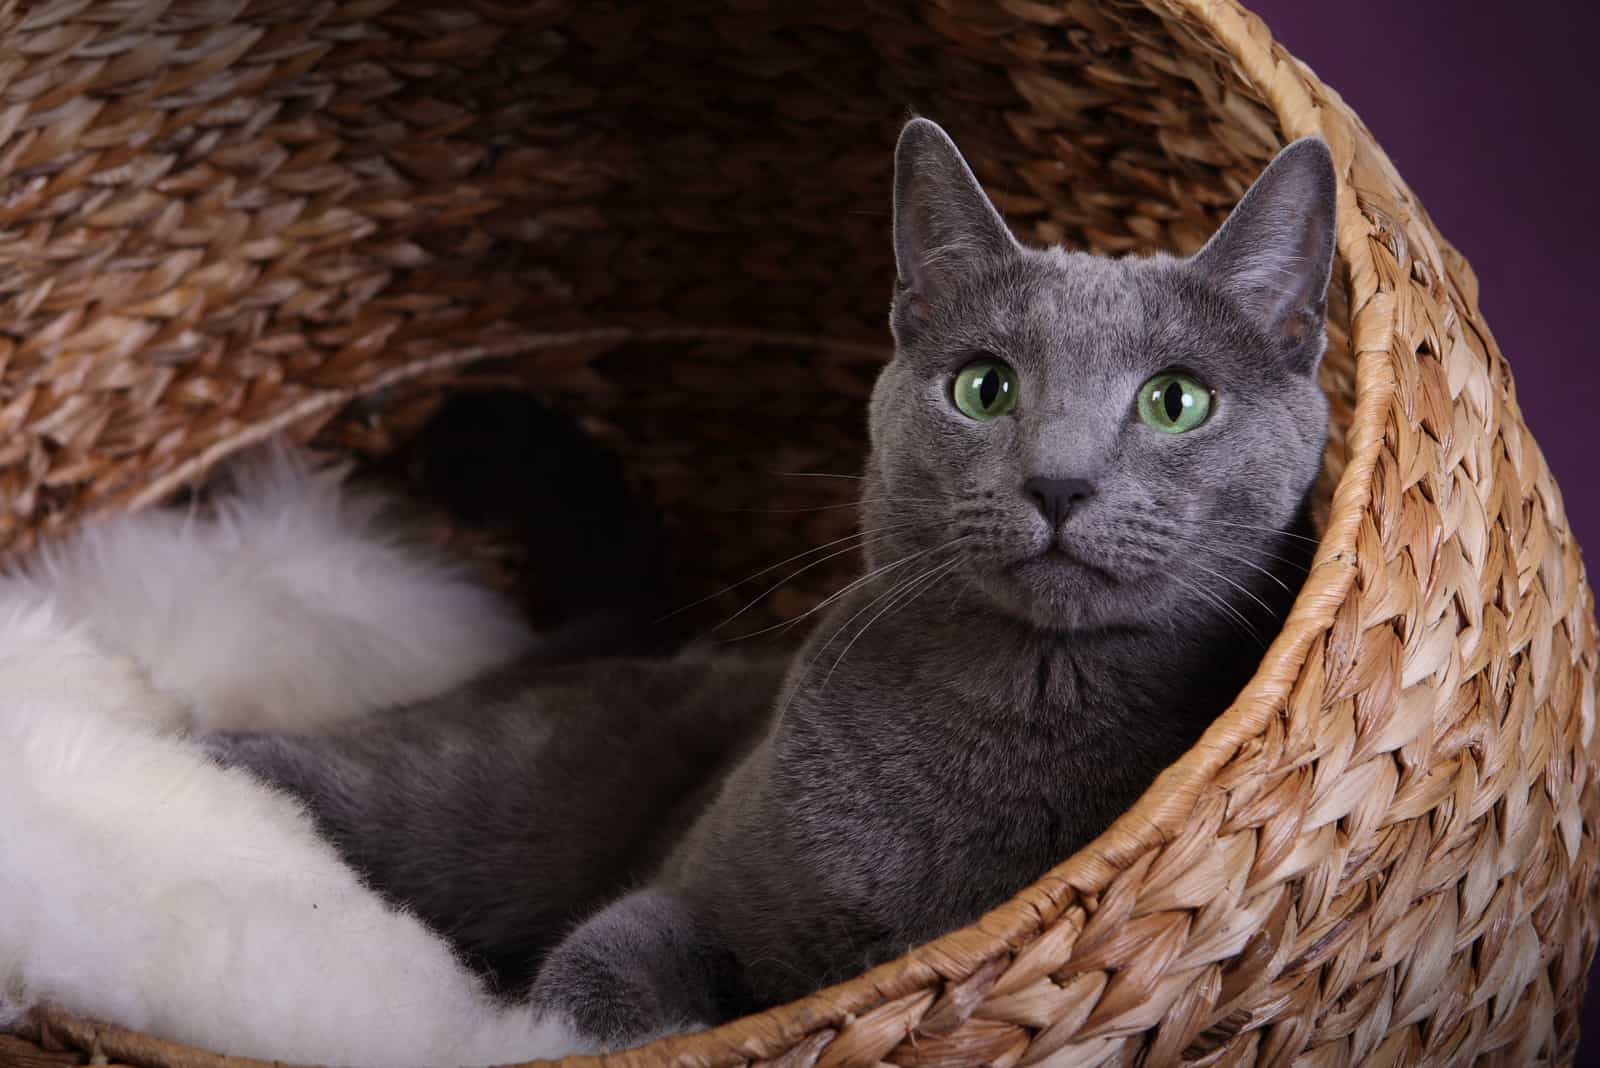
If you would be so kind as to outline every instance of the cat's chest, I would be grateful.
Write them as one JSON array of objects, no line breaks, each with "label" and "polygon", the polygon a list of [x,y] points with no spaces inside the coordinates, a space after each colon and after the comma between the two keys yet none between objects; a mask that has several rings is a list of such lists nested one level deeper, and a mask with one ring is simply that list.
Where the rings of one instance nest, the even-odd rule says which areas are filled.
[{"label": "cat's chest", "polygon": [[945,853],[986,848],[1047,849],[1072,838],[1084,809],[1100,807],[1091,798],[1119,777],[1117,756],[1127,739],[1122,709],[1091,684],[1080,667],[1054,657],[1036,656],[1011,664],[981,663],[968,673],[925,663],[911,669],[834,679],[824,692],[804,695],[786,722],[779,750],[789,790],[813,795],[810,801],[838,825],[872,827],[879,847],[897,839],[903,849]]},{"label": "cat's chest", "polygon": [[1095,659],[1060,642],[987,642],[981,627],[970,627],[954,641],[923,630],[920,641],[901,641],[899,657],[881,656],[835,672],[825,685],[801,690],[781,730],[779,756],[786,789],[816,815],[815,833],[862,855],[866,864],[890,856],[901,871],[917,871],[934,880],[956,859],[983,853],[1002,868],[1034,869],[1042,856],[1062,856],[1105,821],[1148,775],[1150,717],[1108,656]]},{"label": "cat's chest", "polygon": [[972,626],[965,641],[899,644],[896,655],[879,656],[802,686],[791,707],[802,747],[839,747],[832,755],[851,763],[851,752],[872,754],[874,774],[907,763],[928,780],[983,778],[1009,771],[1031,787],[1035,779],[1050,779],[1078,759],[1117,748],[1119,736],[1138,732],[1145,702],[1136,678],[1108,656],[1087,654],[1064,641],[1036,641],[1025,644],[986,640],[979,626]]}]

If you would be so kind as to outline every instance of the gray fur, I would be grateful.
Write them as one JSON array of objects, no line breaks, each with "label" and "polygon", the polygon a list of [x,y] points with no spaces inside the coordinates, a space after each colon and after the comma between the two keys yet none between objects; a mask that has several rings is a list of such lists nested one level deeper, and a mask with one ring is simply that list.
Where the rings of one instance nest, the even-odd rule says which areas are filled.
[{"label": "gray fur", "polygon": [[[665,837],[652,835],[639,811],[620,821],[651,862],[620,863],[609,815],[554,832],[549,812],[501,805],[500,793],[612,805],[596,781],[616,782],[601,753],[624,753],[621,769],[648,763],[634,746],[664,744],[672,732],[614,733],[592,746],[578,721],[561,725],[576,759],[556,764],[550,727],[528,741],[482,727],[526,712],[421,710],[404,729],[423,731],[428,717],[455,717],[462,732],[451,745],[419,744],[399,783],[370,786],[393,799],[376,813],[363,785],[336,799],[323,769],[300,782],[320,811],[349,810],[337,840],[369,870],[407,873],[376,880],[401,899],[417,902],[447,930],[484,895],[502,906],[474,943],[527,947],[510,889],[544,904],[571,892],[574,915],[598,905],[589,889],[550,888],[552,850],[566,865],[595,851],[641,885],[581,923],[545,959],[531,994],[610,1046],[689,1024],[710,1023],[805,994],[979,917],[1097,835],[1192,743],[1247,679],[1298,589],[1311,547],[1306,500],[1324,449],[1328,408],[1316,381],[1333,247],[1333,169],[1325,146],[1306,140],[1287,147],[1198,256],[1114,260],[1015,243],[943,130],[917,119],[903,131],[896,159],[895,247],[900,277],[890,318],[898,349],[874,391],[861,513],[872,538],[862,582],[839,599],[790,665],[775,704],[766,710],[771,677],[716,678],[714,659],[650,696],[609,685],[610,664],[574,669],[565,687],[537,688],[539,706],[565,701],[606,722],[614,702],[669,707],[674,732],[719,709],[722,757],[707,759],[710,784]],[[1217,391],[1209,421],[1185,435],[1161,434],[1137,420],[1134,394],[1155,372],[1181,366]],[[950,400],[954,374],[980,352],[1006,360],[1021,380],[1016,410],[986,423],[966,418]],[[1083,480],[1093,491],[1054,527],[1021,490],[1029,477]],[[452,769],[464,761],[481,778],[467,803]],[[506,710],[533,702],[529,691],[507,699]],[[417,837],[405,825],[415,818],[433,829]]]},{"label": "gray fur", "polygon": [[549,949],[578,922],[647,877],[660,863],[764,725],[784,662],[690,651],[669,660],[620,659],[555,666],[533,659],[499,670],[440,699],[384,713],[319,736],[239,731],[209,735],[204,742],[218,759],[246,768],[305,799],[319,829],[377,891],[410,908],[445,937],[506,996],[522,995]]}]

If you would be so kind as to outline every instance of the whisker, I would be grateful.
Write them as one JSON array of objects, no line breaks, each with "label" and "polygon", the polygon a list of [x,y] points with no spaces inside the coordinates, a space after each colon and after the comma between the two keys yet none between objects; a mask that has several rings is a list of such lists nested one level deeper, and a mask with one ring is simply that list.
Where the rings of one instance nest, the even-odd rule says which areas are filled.
[{"label": "whisker", "polygon": [[[936,566],[912,581],[900,595],[888,603],[855,634],[836,659],[819,687],[819,692],[825,689],[833,674],[856,642],[881,618],[890,611],[908,604],[913,601],[933,585],[935,580],[959,565],[961,561],[956,559]],[[912,587],[917,588],[913,594],[909,592]]]},{"label": "whisker", "polygon": [[758,630],[735,636],[724,640],[730,642],[756,637],[769,632],[788,628],[805,618],[819,611],[869,581],[895,568],[925,555],[933,549],[912,553],[873,569],[853,580],[811,608],[788,620],[773,624]]},{"label": "whisker", "polygon": [[1293,533],[1268,526],[1242,523],[1233,521],[1206,519],[1192,519],[1191,522],[1206,523],[1264,532],[1289,538],[1314,545],[1321,545],[1319,539]]},{"label": "whisker", "polygon": [[774,592],[798,576],[835,558],[855,551],[863,545],[886,539],[903,528],[893,528],[874,534],[871,542],[863,540],[858,544],[848,545],[806,564],[765,589],[733,614],[711,628],[712,632],[722,629]]},{"label": "whisker", "polygon": [[659,624],[700,605],[738,589],[742,585],[802,558],[848,541],[864,538],[873,534],[890,532],[916,526],[914,521],[875,529],[859,531],[804,550],[774,564],[768,566],[734,583],[680,607],[656,619],[654,623]]},{"label": "whisker", "polygon": [[1226,539],[1224,535],[1219,534],[1214,537],[1225,547],[1232,549],[1252,552],[1292,568],[1301,575],[1308,573],[1309,569],[1309,563],[1303,560],[1284,556],[1250,543]]},{"label": "whisker", "polygon": [[[907,581],[916,581],[913,579],[900,582],[875,597],[855,613],[830,635],[826,641],[819,647],[807,667],[807,672],[819,656],[858,618],[887,597],[891,596],[903,588]],[[920,558],[953,546],[969,539],[973,535],[963,535],[937,546],[924,550],[905,559],[913,559]]]},{"label": "whisker", "polygon": [[[1294,595],[1295,591],[1280,578],[1269,570],[1237,555],[1231,555],[1222,550],[1204,542],[1186,539],[1180,539],[1182,544],[1190,548],[1194,548],[1213,553],[1236,563],[1242,564],[1255,570],[1275,583],[1288,594]],[[1237,549],[1242,546],[1230,546]]]},{"label": "whisker", "polygon": [[[906,588],[908,581],[902,580],[874,598],[850,617],[828,637],[812,656],[790,690],[788,697],[779,713],[780,718],[786,713],[800,689],[803,681],[808,676],[822,654],[852,622],[885,598]],[[902,564],[910,560],[925,557],[931,553],[950,548],[967,540],[974,535],[962,535],[949,541],[903,558],[897,562]],[[908,582],[916,582],[915,577]]]},{"label": "whisker", "polygon": [[879,498],[864,498],[847,502],[816,506],[775,508],[715,508],[710,510],[722,513],[769,514],[785,514],[808,513],[853,508],[864,504],[879,503],[902,504],[938,504],[943,502],[934,498],[905,498],[881,497]]},{"label": "whisker", "polygon": [[1264,651],[1268,645],[1249,623],[1242,614],[1224,599],[1200,585],[1192,583],[1186,583],[1187,588],[1203,597],[1211,603],[1221,607],[1230,613],[1233,618],[1230,622],[1237,621],[1236,625],[1241,625],[1248,636],[1252,638]]},{"label": "whisker", "polygon": [[1276,618],[1276,612],[1249,589],[1236,581],[1223,574],[1191,559],[1187,561],[1189,565],[1225,582],[1257,603],[1267,614],[1269,618]]},{"label": "whisker", "polygon": [[768,473],[780,477],[794,477],[843,479],[861,481],[866,477],[862,475],[839,474],[816,472],[799,472],[773,471]]}]

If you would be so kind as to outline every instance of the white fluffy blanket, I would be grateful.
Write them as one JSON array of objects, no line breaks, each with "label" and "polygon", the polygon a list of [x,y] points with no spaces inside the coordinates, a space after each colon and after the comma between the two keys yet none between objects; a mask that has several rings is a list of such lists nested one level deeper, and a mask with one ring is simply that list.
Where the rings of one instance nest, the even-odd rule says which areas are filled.
[{"label": "white fluffy blanket", "polygon": [[0,1028],[39,1002],[216,1051],[260,1058],[347,1065],[482,1064],[558,1055],[576,1047],[565,1028],[492,999],[440,938],[366,889],[293,800],[205,757],[190,734],[221,727],[314,728],[364,711],[437,693],[525,648],[532,639],[510,608],[451,568],[389,535],[377,499],[348,493],[340,471],[311,472],[281,449],[237,472],[236,493],[212,513],[154,512],[95,524],[0,581]]}]

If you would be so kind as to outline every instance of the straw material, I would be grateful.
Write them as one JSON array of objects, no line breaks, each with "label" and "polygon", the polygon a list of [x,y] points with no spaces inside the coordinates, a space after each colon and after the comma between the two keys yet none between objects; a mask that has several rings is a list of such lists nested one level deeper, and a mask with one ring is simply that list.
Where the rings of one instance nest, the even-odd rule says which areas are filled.
[{"label": "straw material", "polygon": [[[945,122],[1022,236],[1109,251],[1194,248],[1281,143],[1314,132],[1329,141],[1339,171],[1339,261],[1325,380],[1334,407],[1320,555],[1289,620],[1236,705],[1104,836],[978,924],[803,1003],[608,1059],[624,1066],[1280,1065],[1570,1063],[1586,969],[1596,944],[1595,629],[1592,602],[1557,489],[1518,411],[1507,367],[1478,311],[1475,281],[1349,109],[1230,0],[935,0],[929,3],[482,3],[59,0],[0,6],[0,302],[0,543],[15,551],[93,511],[145,505],[278,427],[357,453],[383,453],[404,439],[441,395],[470,381],[524,382],[588,418],[619,447],[675,525],[686,586],[703,591],[850,529],[849,508],[762,517],[730,509],[810,506],[848,500],[833,482],[771,472],[859,470],[865,395],[887,345],[889,150],[908,107]],[[209,1068],[235,1062],[47,1012],[0,1048],[92,1051],[140,1065]],[[852,565],[842,558],[763,610],[780,619],[834,586]]]}]

